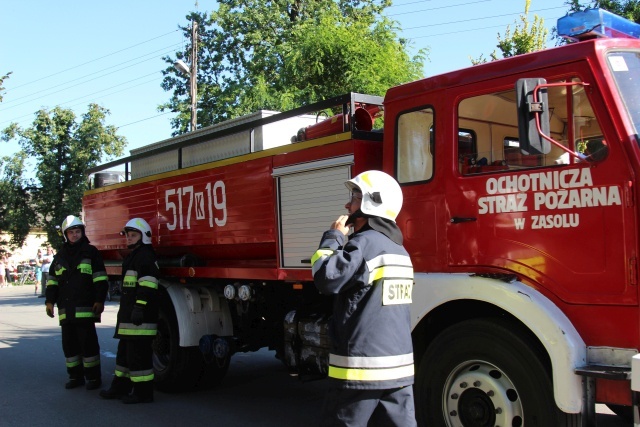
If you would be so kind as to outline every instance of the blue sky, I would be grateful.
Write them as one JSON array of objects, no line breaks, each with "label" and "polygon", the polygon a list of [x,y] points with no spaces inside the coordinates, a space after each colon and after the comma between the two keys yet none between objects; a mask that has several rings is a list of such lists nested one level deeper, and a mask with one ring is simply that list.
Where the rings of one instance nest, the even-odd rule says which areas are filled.
[{"label": "blue sky", "polygon": [[[181,49],[187,43],[177,25],[187,25],[185,17],[192,10],[209,11],[217,9],[217,1],[207,0],[114,0],[101,2],[82,0],[5,0],[0,19],[0,74],[14,72],[5,83],[4,99],[0,106],[0,129],[14,122],[25,128],[30,125],[37,110],[57,106],[73,109],[78,117],[86,111],[89,103],[96,102],[111,111],[106,123],[119,128],[118,133],[128,139],[126,154],[132,149],[171,137],[170,114],[160,114],[156,107],[169,99],[170,94],[161,88],[162,72],[166,65],[160,58]],[[513,28],[524,8],[525,0],[395,0],[387,15],[400,23],[402,36],[411,40],[414,49],[429,48],[429,59],[424,66],[425,77],[470,66],[470,58],[487,57],[496,48],[498,32],[503,36],[508,25]],[[544,19],[546,28],[554,27],[557,19],[566,13],[565,0],[531,0],[530,19],[536,14]],[[0,142],[2,155],[14,152],[18,144]]]}]

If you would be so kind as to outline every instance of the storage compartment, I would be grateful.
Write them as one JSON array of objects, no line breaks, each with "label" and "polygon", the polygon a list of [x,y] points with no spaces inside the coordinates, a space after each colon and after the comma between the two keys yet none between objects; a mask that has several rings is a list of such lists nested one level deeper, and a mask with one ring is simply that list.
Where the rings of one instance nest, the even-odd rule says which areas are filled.
[{"label": "storage compartment", "polygon": [[310,258],[317,249],[322,234],[339,215],[346,213],[345,207],[349,194],[344,182],[351,178],[350,171],[353,155],[337,158],[274,169],[273,175],[278,178],[278,193],[280,245],[281,268],[311,268]]}]

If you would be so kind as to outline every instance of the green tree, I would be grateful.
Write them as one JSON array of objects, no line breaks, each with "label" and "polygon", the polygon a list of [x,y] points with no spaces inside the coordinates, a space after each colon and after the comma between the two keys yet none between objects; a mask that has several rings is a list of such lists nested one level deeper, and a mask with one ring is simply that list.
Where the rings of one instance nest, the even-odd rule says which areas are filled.
[{"label": "green tree", "polygon": [[[191,13],[187,19],[198,23],[198,125],[203,127],[261,109],[286,110],[332,96],[353,91],[381,95],[391,86],[417,79],[422,77],[422,64],[428,52],[421,49],[413,58],[407,54],[408,42],[397,37],[397,24],[381,15],[382,11],[391,4],[390,0],[296,0],[266,3],[262,0],[220,0],[218,10],[208,16],[203,13]],[[159,107],[160,111],[170,110],[179,113],[171,122],[176,134],[187,132],[190,116],[190,102],[187,78],[177,73],[172,65],[164,71],[163,89],[174,92],[171,99]],[[175,58],[165,57],[167,64],[173,64],[176,59],[187,59],[191,48],[188,44],[183,52],[177,52]],[[182,27],[186,37],[190,36],[190,27]]]},{"label": "green tree", "polygon": [[30,229],[36,218],[35,212],[31,205],[31,195],[29,190],[32,186],[32,182],[23,178],[27,157],[25,153],[20,152],[12,156],[5,156],[0,159],[0,230],[10,236],[9,240],[0,240],[0,246],[5,253],[7,247],[14,248],[23,246]]},{"label": "green tree", "polygon": [[0,102],[2,102],[3,98],[3,91],[6,89],[2,86],[3,84],[5,79],[9,78],[9,76],[13,73],[11,72],[10,72],[5,75],[1,77],[0,78]]},{"label": "green tree", "polygon": [[[503,39],[498,33],[498,42],[497,46],[502,53],[502,57],[505,58],[541,50],[545,49],[548,32],[544,25],[544,19],[534,14],[533,24],[530,22],[528,16],[531,0],[525,0],[525,9],[523,14],[519,18],[519,24],[516,20],[515,28],[512,34],[510,25],[507,28]],[[470,59],[474,66],[488,61],[482,55],[477,59]],[[495,51],[490,54],[491,61],[501,59]]]},{"label": "green tree", "polygon": [[[35,176],[37,184],[29,188],[31,199],[30,205],[37,216],[37,220],[29,224],[30,229],[41,225],[46,232],[50,243],[56,246],[61,243],[61,238],[58,234],[55,227],[60,224],[66,215],[80,213],[83,193],[87,188],[86,170],[97,165],[104,157],[108,159],[122,155],[127,139],[117,135],[115,127],[105,125],[105,119],[109,111],[95,104],[90,104],[87,111],[78,123],[72,110],[55,107],[52,111],[40,110],[35,115],[35,119],[31,127],[23,129],[14,124],[5,129],[2,136],[5,141],[17,139],[21,148],[17,157],[33,159],[35,163]],[[22,169],[16,171],[16,181],[22,180]]]}]

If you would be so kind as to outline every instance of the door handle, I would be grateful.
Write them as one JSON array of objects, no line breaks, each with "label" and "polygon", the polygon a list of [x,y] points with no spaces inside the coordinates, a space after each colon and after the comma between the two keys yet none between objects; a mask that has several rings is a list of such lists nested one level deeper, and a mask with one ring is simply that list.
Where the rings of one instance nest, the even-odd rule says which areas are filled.
[{"label": "door handle", "polygon": [[476,221],[478,219],[474,217],[452,217],[450,220],[450,222],[454,224],[468,222]]}]

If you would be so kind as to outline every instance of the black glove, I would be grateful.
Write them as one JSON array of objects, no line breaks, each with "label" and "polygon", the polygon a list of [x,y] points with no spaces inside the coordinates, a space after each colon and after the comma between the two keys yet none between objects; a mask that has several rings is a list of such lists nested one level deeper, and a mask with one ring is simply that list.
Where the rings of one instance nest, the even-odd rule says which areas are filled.
[{"label": "black glove", "polygon": [[137,305],[133,308],[131,315],[131,320],[134,325],[138,326],[142,324],[143,323],[144,315],[144,308],[141,307]]},{"label": "black glove", "polygon": [[49,317],[53,318],[54,316],[54,311],[53,304],[51,303],[46,303],[46,313]]}]

